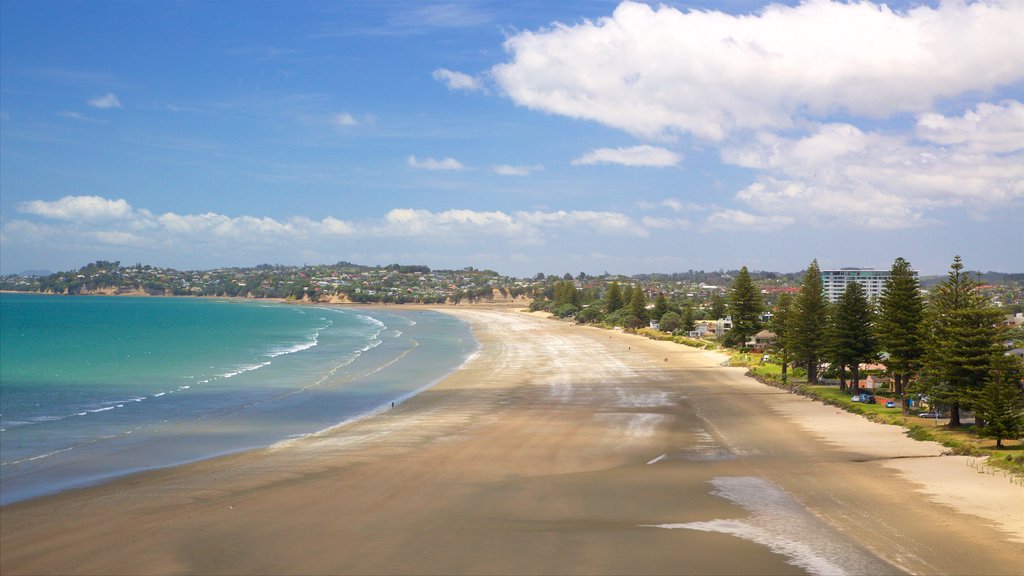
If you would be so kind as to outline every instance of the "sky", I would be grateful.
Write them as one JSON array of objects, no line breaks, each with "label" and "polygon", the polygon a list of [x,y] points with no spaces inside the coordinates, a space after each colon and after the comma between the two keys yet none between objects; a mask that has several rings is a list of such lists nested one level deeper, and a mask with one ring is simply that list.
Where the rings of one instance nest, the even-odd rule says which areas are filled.
[{"label": "sky", "polygon": [[1024,271],[1024,0],[913,2],[757,2],[470,1],[101,1],[4,0],[0,5],[0,273],[74,269],[99,259],[189,269],[270,264],[424,264],[436,269],[474,267],[516,276],[586,272],[622,274],[747,268],[783,272],[803,270],[813,258],[824,268],[851,266],[886,268],[903,256],[922,274],[943,274],[956,254],[973,270]]}]

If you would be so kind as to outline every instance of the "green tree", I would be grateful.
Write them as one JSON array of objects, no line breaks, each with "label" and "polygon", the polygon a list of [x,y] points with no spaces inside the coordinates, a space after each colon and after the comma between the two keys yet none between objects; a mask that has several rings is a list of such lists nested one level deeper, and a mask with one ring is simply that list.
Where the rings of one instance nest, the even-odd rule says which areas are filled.
[{"label": "green tree", "polygon": [[780,296],[767,329],[777,335],[771,349],[780,356],[781,370],[781,380],[783,385],[788,385],[788,365],[792,358],[790,328],[793,306],[792,297],[785,293]]},{"label": "green tree", "polygon": [[653,308],[651,312],[651,318],[658,319],[660,320],[669,310],[668,302],[664,292],[659,292],[655,300]]},{"label": "green tree", "polygon": [[1020,385],[1024,367],[1016,357],[1000,355],[993,360],[993,367],[990,377],[986,382],[976,402],[976,415],[983,418],[984,424],[980,426],[980,435],[984,437],[995,438],[997,442],[997,448],[1003,448],[1003,439],[1016,439],[1024,435],[1024,398]]},{"label": "green tree", "polygon": [[919,371],[924,350],[923,327],[924,313],[924,304],[917,275],[913,273],[910,263],[902,258],[897,258],[892,265],[889,278],[884,285],[879,301],[879,309],[876,321],[876,333],[881,350],[887,354],[884,363],[893,377],[895,393],[899,396],[903,413],[908,411],[907,400],[905,391],[911,379]]},{"label": "green tree", "polygon": [[800,290],[795,299],[790,317],[791,322],[787,329],[795,361],[803,363],[806,367],[808,381],[813,384],[818,383],[818,372],[819,364],[825,348],[828,303],[824,295],[821,274],[817,261],[813,260],[803,278]]},{"label": "green tree", "polygon": [[629,309],[630,315],[639,319],[642,325],[648,323],[648,314],[646,309],[647,301],[646,295],[643,289],[639,285],[633,289],[629,305]]},{"label": "green tree", "polygon": [[604,302],[606,313],[610,314],[616,312],[624,306],[623,295],[620,287],[617,281],[613,281],[606,292]]},{"label": "green tree", "polygon": [[622,293],[623,307],[628,308],[632,300],[633,288],[631,284],[627,284],[622,287]]},{"label": "green tree", "polygon": [[688,333],[689,332],[696,330],[696,324],[694,316],[694,311],[692,307],[686,306],[683,311],[682,318],[682,330]]},{"label": "green tree", "polygon": [[597,306],[589,306],[582,309],[575,317],[576,321],[580,323],[592,323],[600,321],[603,315]]},{"label": "green tree", "polygon": [[837,303],[833,308],[828,333],[827,352],[832,363],[840,368],[840,388],[846,390],[845,370],[848,366],[852,373],[853,389],[859,389],[859,365],[874,358],[877,352],[877,346],[872,327],[873,311],[862,286],[856,282],[849,282]]},{"label": "green tree", "polygon": [[762,302],[760,292],[752,280],[746,266],[742,266],[728,293],[727,308],[732,318],[732,328],[727,335],[726,343],[735,346],[744,346],[749,339],[761,329],[760,317],[762,310]]},{"label": "green tree", "polygon": [[660,317],[659,326],[661,331],[671,333],[676,331],[682,325],[682,320],[679,314],[670,311],[665,313],[664,315]]},{"label": "green tree", "polygon": [[988,378],[992,360],[999,352],[1001,312],[990,304],[978,288],[981,283],[966,272],[959,256],[955,256],[947,278],[934,289],[926,308],[925,321],[926,339],[920,385],[935,401],[950,406],[950,427],[960,426],[960,409],[970,406]]},{"label": "green tree", "polygon": [[726,312],[726,303],[720,294],[716,292],[711,298],[710,305],[709,319],[714,320],[720,319],[724,317]]},{"label": "green tree", "polygon": [[570,305],[578,309],[582,305],[581,297],[572,280],[565,280],[567,281],[556,282],[554,286],[554,308],[557,309],[565,306]]}]

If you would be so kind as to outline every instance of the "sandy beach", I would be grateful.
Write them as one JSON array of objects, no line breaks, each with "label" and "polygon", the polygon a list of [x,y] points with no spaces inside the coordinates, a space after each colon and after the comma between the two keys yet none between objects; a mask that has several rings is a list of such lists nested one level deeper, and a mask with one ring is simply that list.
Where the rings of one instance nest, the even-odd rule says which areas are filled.
[{"label": "sandy beach", "polygon": [[1024,488],[966,458],[945,456],[940,445],[909,440],[899,429],[874,423],[759,383],[722,364],[723,355],[610,331],[576,326],[510,310],[459,307],[440,310],[469,321],[482,347],[461,369],[432,388],[390,409],[318,434],[265,449],[123,478],[100,486],[14,504],[0,509],[0,574],[1024,574]]}]

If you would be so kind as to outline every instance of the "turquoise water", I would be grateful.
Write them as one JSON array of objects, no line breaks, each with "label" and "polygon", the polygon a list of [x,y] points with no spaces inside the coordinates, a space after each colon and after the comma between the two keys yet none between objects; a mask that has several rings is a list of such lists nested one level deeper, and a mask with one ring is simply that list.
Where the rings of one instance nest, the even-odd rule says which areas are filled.
[{"label": "turquoise water", "polygon": [[132,472],[178,464],[270,444],[284,439],[315,432],[386,405],[441,378],[461,364],[476,346],[466,324],[449,316],[431,312],[304,306],[260,302],[162,298],[76,297],[4,294],[0,295],[0,505],[87,484]]}]

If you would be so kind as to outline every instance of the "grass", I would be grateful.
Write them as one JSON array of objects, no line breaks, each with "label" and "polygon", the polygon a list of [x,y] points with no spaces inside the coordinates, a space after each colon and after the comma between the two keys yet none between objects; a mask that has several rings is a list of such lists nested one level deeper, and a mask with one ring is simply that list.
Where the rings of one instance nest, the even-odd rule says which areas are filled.
[{"label": "grass", "polygon": [[974,426],[970,425],[952,428],[944,424],[937,424],[934,419],[920,418],[914,415],[904,416],[899,407],[887,408],[882,404],[865,404],[852,401],[850,393],[833,386],[811,386],[802,381],[798,387],[803,394],[825,403],[865,417],[873,421],[901,426],[907,429],[907,435],[916,440],[937,442],[950,449],[954,454],[973,456],[988,457],[987,464],[1005,471],[1024,479],[1024,444],[1019,440],[1003,440],[1004,448],[996,448],[996,440],[978,436]]}]

